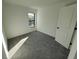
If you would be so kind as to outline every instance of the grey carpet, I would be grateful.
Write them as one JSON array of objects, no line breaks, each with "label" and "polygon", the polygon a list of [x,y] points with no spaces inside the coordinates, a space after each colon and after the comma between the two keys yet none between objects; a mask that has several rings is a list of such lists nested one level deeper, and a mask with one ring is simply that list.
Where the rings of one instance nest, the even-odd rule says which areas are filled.
[{"label": "grey carpet", "polygon": [[8,51],[13,47],[22,39],[30,35],[32,32],[25,34],[12,38],[8,39]]},{"label": "grey carpet", "polygon": [[29,36],[29,38],[20,48],[14,55],[12,58],[13,59],[67,59],[67,58],[69,51],[70,50],[68,50],[60,44],[54,40],[55,39],[51,37],[40,32],[36,31],[34,32],[32,32]]}]

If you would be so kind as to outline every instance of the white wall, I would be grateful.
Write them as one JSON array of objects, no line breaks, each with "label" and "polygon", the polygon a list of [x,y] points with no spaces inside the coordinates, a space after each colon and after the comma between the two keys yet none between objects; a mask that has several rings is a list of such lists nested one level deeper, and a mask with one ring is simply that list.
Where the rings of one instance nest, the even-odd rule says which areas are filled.
[{"label": "white wall", "polygon": [[[68,4],[73,3],[71,2],[62,2],[64,3],[59,3],[49,7],[38,8],[37,19],[37,30],[44,33],[49,34],[51,36],[55,37],[57,24],[58,20],[59,12],[61,8]],[[75,3],[75,2],[74,1],[74,3]]]},{"label": "white wall", "polygon": [[74,58],[75,59],[77,59],[77,51]]},{"label": "white wall", "polygon": [[3,59],[7,59],[7,58],[3,45],[2,46],[2,57]]},{"label": "white wall", "polygon": [[27,13],[30,12],[35,12],[36,14],[36,10],[26,7],[15,5],[4,3],[3,6],[3,24],[4,30],[8,39],[11,38],[12,38],[16,36],[24,34],[32,31],[36,29],[34,28],[29,28],[28,23],[28,18]]},{"label": "white wall", "polygon": [[8,50],[7,39],[3,26],[2,29],[2,35],[3,35],[6,46],[6,47]]},{"label": "white wall", "polygon": [[56,29],[58,18],[59,13],[60,9],[62,6],[63,5],[59,6],[55,6],[51,7],[40,8],[38,9],[37,18],[37,30],[44,33],[48,34],[54,37],[55,37]]}]

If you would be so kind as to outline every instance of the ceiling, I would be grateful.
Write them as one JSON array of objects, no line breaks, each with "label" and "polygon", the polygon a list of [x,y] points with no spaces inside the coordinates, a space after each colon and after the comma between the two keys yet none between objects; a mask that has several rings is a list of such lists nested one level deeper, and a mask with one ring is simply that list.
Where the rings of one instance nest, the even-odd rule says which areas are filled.
[{"label": "ceiling", "polygon": [[4,0],[5,2],[15,4],[25,6],[34,7],[38,7],[49,6],[59,3],[63,2],[72,1],[77,1],[75,0]]}]

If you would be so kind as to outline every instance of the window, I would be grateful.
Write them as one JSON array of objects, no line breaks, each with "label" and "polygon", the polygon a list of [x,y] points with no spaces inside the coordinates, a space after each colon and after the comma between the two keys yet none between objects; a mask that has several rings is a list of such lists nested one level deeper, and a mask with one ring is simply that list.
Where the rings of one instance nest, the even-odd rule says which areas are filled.
[{"label": "window", "polygon": [[31,27],[35,27],[35,13],[28,13],[29,23],[30,28]]}]

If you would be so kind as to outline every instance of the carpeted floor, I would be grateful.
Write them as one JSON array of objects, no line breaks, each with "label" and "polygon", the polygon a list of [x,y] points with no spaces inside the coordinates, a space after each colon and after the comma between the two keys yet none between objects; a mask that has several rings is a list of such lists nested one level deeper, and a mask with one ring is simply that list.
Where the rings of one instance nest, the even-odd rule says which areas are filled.
[{"label": "carpeted floor", "polygon": [[67,59],[67,58],[69,51],[69,50],[62,46],[62,45],[55,41],[55,38],[54,38],[50,36],[37,31],[35,31],[21,36],[20,37],[16,37],[8,40],[8,46],[9,50],[18,42],[22,39],[20,38],[23,38],[27,36],[29,36],[29,38],[20,48],[14,55],[12,58],[13,59]]}]

